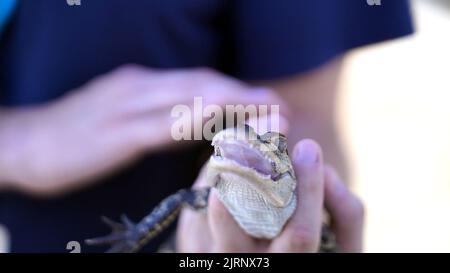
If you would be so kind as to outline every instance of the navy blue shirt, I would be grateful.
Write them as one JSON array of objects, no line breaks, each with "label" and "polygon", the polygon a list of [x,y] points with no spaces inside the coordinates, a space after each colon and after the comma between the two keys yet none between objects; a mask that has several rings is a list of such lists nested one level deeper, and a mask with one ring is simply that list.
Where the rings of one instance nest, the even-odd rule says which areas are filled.
[{"label": "navy blue shirt", "polygon": [[[206,66],[214,68],[244,80],[268,80],[306,72],[353,48],[405,35],[413,32],[408,4],[405,0],[383,1],[381,6],[371,6],[362,0],[287,0],[281,1],[247,0],[111,0],[81,1],[81,6],[68,6],[65,1],[34,0],[19,2],[0,38],[0,106],[19,106],[36,104],[55,99],[95,77],[126,63],[135,63],[158,68],[183,68]],[[126,213],[134,220],[138,220],[145,215],[164,197],[180,188],[190,186],[209,152],[202,144],[180,151],[163,152],[149,156],[129,168],[107,178],[91,187],[57,199],[41,200],[11,192],[1,192],[0,197],[0,223],[6,226],[11,235],[11,252],[64,252],[67,243],[110,232],[98,219],[102,214],[116,219],[122,213]],[[167,232],[150,243],[146,250],[153,252],[166,236]],[[105,250],[82,245],[82,252]]]}]

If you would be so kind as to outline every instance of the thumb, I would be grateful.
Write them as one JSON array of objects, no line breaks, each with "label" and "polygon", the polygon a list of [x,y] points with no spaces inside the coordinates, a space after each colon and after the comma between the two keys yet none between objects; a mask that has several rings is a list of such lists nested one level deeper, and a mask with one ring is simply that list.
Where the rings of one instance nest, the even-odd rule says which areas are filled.
[{"label": "thumb", "polygon": [[[176,236],[177,251],[182,252],[209,252],[212,248],[212,243],[211,233],[208,227],[208,221],[206,213],[194,211],[189,208],[183,208],[178,221]],[[193,186],[194,189],[202,188],[208,186],[206,180],[206,163],[201,170],[197,179]]]},{"label": "thumb", "polygon": [[291,252],[310,252],[317,251],[320,239],[322,213],[324,193],[324,182],[322,153],[319,145],[314,140],[306,139],[301,141],[294,147],[293,158],[293,162],[297,178],[298,187],[297,188],[297,198],[298,204],[294,214],[287,224],[285,229],[280,236],[274,242],[273,248],[278,252],[282,252],[286,251]]}]

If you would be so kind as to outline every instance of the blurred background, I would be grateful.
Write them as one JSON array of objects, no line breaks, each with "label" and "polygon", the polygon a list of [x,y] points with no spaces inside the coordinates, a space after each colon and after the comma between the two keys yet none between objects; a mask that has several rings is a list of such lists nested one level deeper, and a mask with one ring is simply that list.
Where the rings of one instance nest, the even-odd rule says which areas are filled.
[{"label": "blurred background", "polygon": [[416,0],[412,1],[416,31],[415,35],[403,39],[364,48],[353,52],[347,59],[341,85],[341,93],[338,111],[340,127],[352,164],[352,176],[353,188],[363,199],[367,208],[365,240],[365,249],[369,252],[450,252],[450,75],[448,67],[450,63],[450,1]]}]

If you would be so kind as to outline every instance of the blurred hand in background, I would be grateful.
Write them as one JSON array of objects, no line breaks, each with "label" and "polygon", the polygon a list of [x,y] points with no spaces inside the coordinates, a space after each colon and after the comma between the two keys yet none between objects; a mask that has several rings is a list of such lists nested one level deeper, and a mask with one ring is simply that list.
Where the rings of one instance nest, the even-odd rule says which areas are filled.
[{"label": "blurred hand in background", "polygon": [[126,66],[94,79],[85,85],[56,101],[38,106],[19,108],[0,109],[0,186],[38,195],[50,195],[61,194],[87,185],[100,176],[107,174],[138,158],[145,153],[150,153],[160,149],[167,148],[175,143],[170,134],[173,121],[170,114],[172,107],[178,104],[192,105],[194,96],[202,96],[204,104],[215,104],[223,107],[227,104],[280,104],[284,103],[269,89],[253,88],[239,81],[208,69],[173,70],[169,71],[154,70],[136,66]]}]

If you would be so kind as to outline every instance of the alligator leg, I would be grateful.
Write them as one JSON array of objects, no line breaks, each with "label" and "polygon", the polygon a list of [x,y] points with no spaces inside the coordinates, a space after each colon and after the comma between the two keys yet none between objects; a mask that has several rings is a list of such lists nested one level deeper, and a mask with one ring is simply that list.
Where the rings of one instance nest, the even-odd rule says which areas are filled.
[{"label": "alligator leg", "polygon": [[[85,242],[90,245],[111,245],[111,248],[106,252],[120,252],[125,253],[138,251],[150,240],[156,236],[166,228],[171,223],[175,220],[183,206],[187,206],[195,210],[206,209],[210,188],[203,188],[201,189],[183,189],[165,198],[150,214],[145,217],[137,224],[132,223],[125,215],[121,215],[121,222],[115,222],[105,217],[101,219],[112,229],[112,233],[106,236],[86,240]],[[322,232],[320,248],[319,252],[337,252],[337,246],[334,234],[325,223],[322,228]]]},{"label": "alligator leg", "polygon": [[206,207],[209,194],[209,188],[201,189],[184,189],[165,198],[150,214],[145,217],[137,224],[132,223],[125,215],[121,216],[121,224],[104,217],[103,221],[112,228],[112,233],[106,236],[86,240],[87,245],[101,245],[108,244],[112,247],[106,252],[137,252],[150,240],[156,236],[166,228],[175,220],[183,206],[188,206],[196,210],[202,209]]}]

